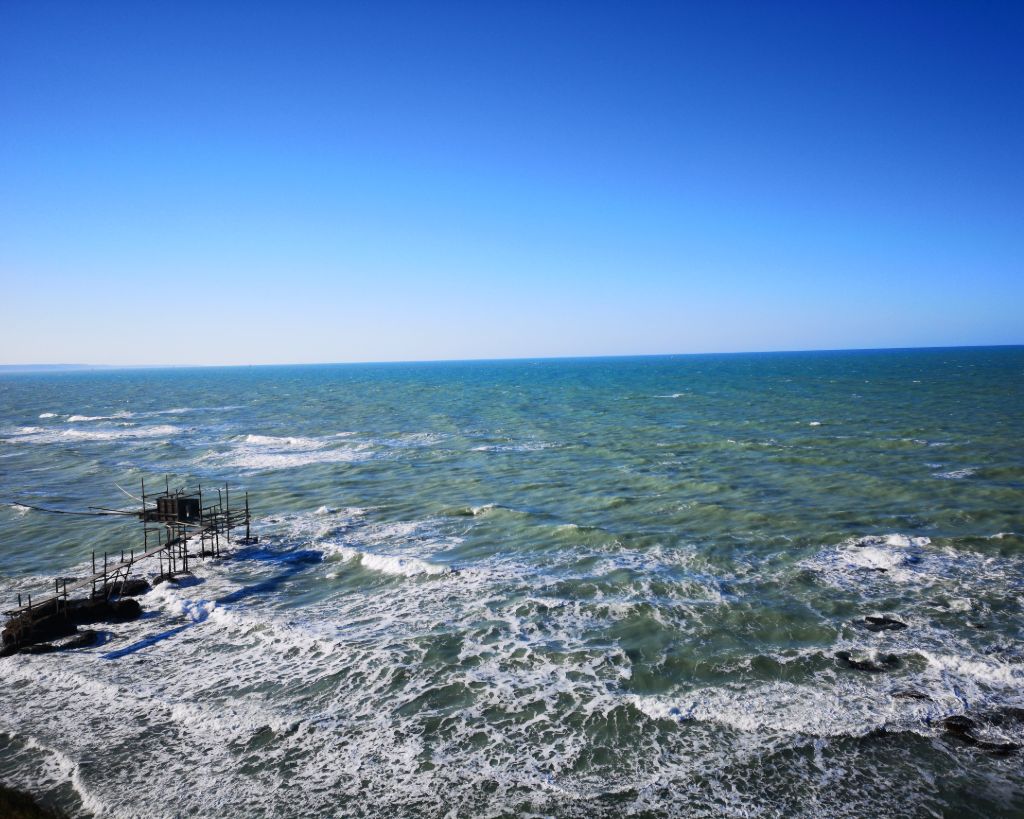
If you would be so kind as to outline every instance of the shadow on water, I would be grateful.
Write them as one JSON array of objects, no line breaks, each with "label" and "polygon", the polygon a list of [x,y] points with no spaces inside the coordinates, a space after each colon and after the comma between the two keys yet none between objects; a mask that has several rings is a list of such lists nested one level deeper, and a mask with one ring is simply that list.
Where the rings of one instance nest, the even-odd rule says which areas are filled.
[{"label": "shadow on water", "polygon": [[[232,556],[232,560],[249,560],[277,564],[284,567],[282,571],[265,580],[241,588],[213,601],[215,606],[232,604],[254,595],[261,595],[274,591],[291,577],[309,567],[323,561],[323,553],[309,549],[283,553],[277,552],[265,547],[248,547],[238,551]],[[139,640],[126,647],[102,654],[104,659],[115,660],[135,653],[172,637],[205,620],[205,616]]]}]

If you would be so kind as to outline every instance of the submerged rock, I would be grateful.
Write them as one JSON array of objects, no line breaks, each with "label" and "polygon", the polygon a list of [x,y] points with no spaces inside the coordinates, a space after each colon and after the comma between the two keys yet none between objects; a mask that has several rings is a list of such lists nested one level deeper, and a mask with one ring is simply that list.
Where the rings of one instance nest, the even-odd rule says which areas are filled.
[{"label": "submerged rock", "polygon": [[892,654],[879,656],[877,660],[869,659],[862,660],[853,657],[849,651],[837,651],[835,656],[841,667],[853,670],[875,673],[879,673],[895,669],[901,664],[898,657]]},{"label": "submerged rock", "polygon": [[40,806],[30,794],[0,784],[0,815],[8,819],[60,819],[63,815]]},{"label": "submerged rock", "polygon": [[854,624],[874,632],[878,632],[888,630],[901,630],[907,628],[907,624],[895,619],[885,616],[868,615],[861,620],[854,621]]},{"label": "submerged rock", "polygon": [[1008,755],[1021,749],[1021,744],[1013,742],[1002,742],[987,740],[978,736],[979,724],[974,720],[964,715],[954,715],[943,720],[942,724],[947,734],[955,738],[962,743],[996,755]]},{"label": "submerged rock", "polygon": [[900,690],[892,692],[891,696],[894,698],[927,701],[931,701],[932,698],[928,695],[917,691],[909,690]]}]

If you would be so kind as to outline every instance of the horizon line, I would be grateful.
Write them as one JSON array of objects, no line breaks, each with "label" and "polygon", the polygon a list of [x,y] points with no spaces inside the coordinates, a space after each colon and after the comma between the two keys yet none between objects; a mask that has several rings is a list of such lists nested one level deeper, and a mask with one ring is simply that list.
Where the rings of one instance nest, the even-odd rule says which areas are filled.
[{"label": "horizon line", "polygon": [[794,349],[619,354],[520,356],[467,358],[411,359],[394,359],[342,361],[250,363],[170,364],[117,364],[61,363],[0,364],[0,373],[40,371],[119,370],[281,367],[352,366],[394,364],[420,364],[584,360],[755,355],[810,353],[869,352],[929,350],[987,349],[1024,347],[1024,342],[1005,344],[930,345],[903,347],[887,347],[814,348]]}]

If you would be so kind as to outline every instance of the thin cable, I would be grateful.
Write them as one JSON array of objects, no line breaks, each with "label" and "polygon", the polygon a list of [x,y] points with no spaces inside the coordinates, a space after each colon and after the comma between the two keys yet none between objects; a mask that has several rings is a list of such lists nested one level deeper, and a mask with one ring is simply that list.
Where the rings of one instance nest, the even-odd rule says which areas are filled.
[{"label": "thin cable", "polygon": [[25,508],[48,513],[82,516],[102,516],[132,514],[125,512],[118,512],[110,510],[102,511],[76,511],[51,509],[19,502],[7,501],[3,504],[13,507]]}]

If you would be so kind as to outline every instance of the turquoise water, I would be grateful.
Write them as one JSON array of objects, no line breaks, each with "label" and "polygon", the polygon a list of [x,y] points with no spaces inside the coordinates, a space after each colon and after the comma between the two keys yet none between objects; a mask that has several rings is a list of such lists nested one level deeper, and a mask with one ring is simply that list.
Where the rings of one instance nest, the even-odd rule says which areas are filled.
[{"label": "turquoise water", "polygon": [[[944,731],[943,719],[966,714],[982,742],[1024,742],[1024,727],[1009,709],[1024,707],[1024,348],[963,349],[491,362],[88,372],[0,376],[0,499],[57,508],[124,507],[143,479],[249,491],[261,543],[197,568],[195,584],[146,594],[144,620],[109,627],[104,646],[72,654],[0,659],[0,781],[21,785],[74,815],[121,816],[1013,816],[1024,814],[1022,755],[999,755]],[[138,545],[138,524],[0,506],[0,599],[84,572],[91,551]],[[874,632],[857,623],[871,614],[890,616],[908,627]],[[878,672],[853,669],[839,654],[884,668]]]}]

